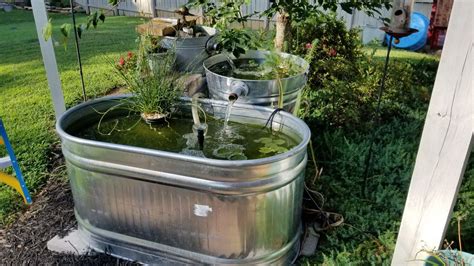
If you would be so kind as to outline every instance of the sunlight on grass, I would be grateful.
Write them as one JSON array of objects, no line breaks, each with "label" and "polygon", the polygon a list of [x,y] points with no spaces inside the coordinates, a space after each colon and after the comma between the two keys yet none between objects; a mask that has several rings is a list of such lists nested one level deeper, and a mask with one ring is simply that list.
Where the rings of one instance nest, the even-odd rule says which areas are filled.
[{"label": "sunlight on grass", "polygon": [[[32,192],[37,191],[45,181],[49,159],[48,154],[54,143],[58,141],[54,128],[54,114],[47,81],[32,13],[28,11],[15,10],[10,13],[2,13],[0,17],[0,80],[0,115],[4,122],[16,152],[28,186]],[[116,58],[120,55],[135,47],[136,34],[135,26],[143,22],[142,18],[126,17],[108,17],[104,24],[100,23],[97,28],[85,32],[80,42],[87,95],[93,97],[102,95],[111,88],[119,84],[118,80],[112,73],[112,67],[109,61],[103,58]],[[82,90],[80,83],[74,40],[70,39],[66,51],[61,44],[55,48],[65,99],[68,106],[75,104],[81,97]],[[0,186],[0,225],[4,222],[8,214],[22,206],[20,197],[6,188]],[[55,30],[52,37],[55,42],[60,42],[59,26],[65,23],[71,23],[70,15],[58,14],[52,14],[51,17]],[[78,24],[86,19],[84,15],[78,15]]]},{"label": "sunlight on grass", "polygon": [[[405,50],[394,48],[393,47],[390,56],[393,59],[398,60],[396,59],[407,60],[423,60],[421,59],[430,60],[439,60],[439,56],[434,55],[420,52],[417,52]],[[368,45],[363,48],[363,50],[367,53],[372,53],[375,48],[375,52],[376,51],[374,55],[376,58],[385,59],[387,51],[387,47],[384,47],[380,45]]]}]

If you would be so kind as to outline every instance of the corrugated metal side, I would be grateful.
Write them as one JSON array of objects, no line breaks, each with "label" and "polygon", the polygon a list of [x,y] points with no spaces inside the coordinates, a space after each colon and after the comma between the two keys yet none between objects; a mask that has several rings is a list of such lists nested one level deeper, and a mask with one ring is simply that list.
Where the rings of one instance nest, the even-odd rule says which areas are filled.
[{"label": "corrugated metal side", "polygon": [[[281,249],[293,239],[297,233],[301,212],[302,190],[304,173],[287,185],[276,190],[245,195],[221,195],[198,191],[112,175],[103,174],[82,169],[68,163],[69,175],[73,190],[77,215],[95,227],[133,237],[219,258],[238,259],[264,258]],[[197,216],[195,212],[196,205],[207,206],[211,209],[206,216]]]}]

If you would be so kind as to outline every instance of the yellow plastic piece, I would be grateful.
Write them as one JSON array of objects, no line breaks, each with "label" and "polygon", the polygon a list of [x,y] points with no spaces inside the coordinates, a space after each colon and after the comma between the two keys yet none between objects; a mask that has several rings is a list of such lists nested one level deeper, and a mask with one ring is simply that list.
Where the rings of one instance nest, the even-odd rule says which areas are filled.
[{"label": "yellow plastic piece", "polygon": [[13,188],[18,192],[20,193],[20,194],[23,198],[25,203],[27,203],[26,199],[23,193],[20,183],[17,178],[14,177],[10,175],[0,172],[0,181]]}]

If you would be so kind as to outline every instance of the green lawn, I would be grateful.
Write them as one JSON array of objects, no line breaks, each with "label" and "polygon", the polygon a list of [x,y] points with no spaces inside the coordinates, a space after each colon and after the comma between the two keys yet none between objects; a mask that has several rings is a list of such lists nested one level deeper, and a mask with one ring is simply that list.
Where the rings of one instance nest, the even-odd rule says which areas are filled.
[{"label": "green lawn", "polygon": [[[398,60],[416,61],[417,60],[434,60],[439,59],[439,57],[435,55],[425,53],[408,51],[409,50],[405,50],[394,48],[392,48],[391,55],[390,53],[391,58]],[[374,56],[378,58],[382,58],[385,59],[387,50],[387,47],[384,47],[380,45],[369,45],[364,47],[364,51],[368,53],[371,53],[374,49],[376,50]]]},{"label": "green lawn", "polygon": [[[44,183],[47,176],[49,157],[49,152],[58,140],[54,130],[54,114],[33,17],[31,12],[17,10],[10,13],[0,12],[0,115],[4,122],[30,189],[34,194]],[[134,48],[136,39],[135,26],[142,23],[141,19],[129,17],[107,17],[105,24],[99,24],[97,29],[90,30],[84,33],[81,42],[81,49],[86,88],[89,97],[94,97],[103,94],[119,82],[113,74],[110,62],[128,50]],[[55,50],[64,93],[67,105],[72,106],[81,99],[81,87],[73,39],[70,39],[67,51],[62,45],[58,45]],[[8,188],[0,187],[0,225],[4,223],[8,214],[22,205],[21,198]],[[59,28],[60,24],[72,22],[69,15],[52,14],[51,18],[55,27],[54,37],[55,41],[60,42]],[[83,22],[86,18],[80,14],[78,21]]]}]

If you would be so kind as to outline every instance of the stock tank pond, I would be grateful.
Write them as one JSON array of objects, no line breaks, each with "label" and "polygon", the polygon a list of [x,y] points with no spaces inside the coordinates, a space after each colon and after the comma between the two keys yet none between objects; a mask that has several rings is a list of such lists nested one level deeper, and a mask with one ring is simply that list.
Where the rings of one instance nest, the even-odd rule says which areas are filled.
[{"label": "stock tank pond", "polygon": [[158,263],[164,258],[178,264],[287,264],[295,255],[299,243],[304,175],[307,158],[306,147],[310,137],[310,130],[304,122],[288,113],[282,111],[272,115],[273,109],[236,103],[230,109],[227,102],[204,99],[199,100],[199,106],[207,115],[207,130],[202,148],[197,144],[191,116],[191,100],[183,98],[176,111],[164,124],[150,125],[145,123],[136,115],[124,109],[115,108],[123,97],[106,97],[81,104],[69,110],[58,120],[57,129],[62,141],[62,146],[74,199],[76,217],[81,237],[95,250],[144,263]]},{"label": "stock tank pond", "polygon": [[277,107],[281,95],[283,103],[283,109],[289,112],[296,112],[299,106],[302,91],[307,81],[307,75],[309,68],[309,64],[302,58],[291,54],[266,51],[250,50],[236,58],[231,55],[223,53],[213,56],[207,59],[203,63],[207,79],[210,98],[221,100],[236,101],[249,104],[272,107]]},{"label": "stock tank pond", "polygon": [[76,131],[71,130],[71,134],[81,138],[112,143],[159,150],[207,158],[227,160],[242,160],[263,158],[285,152],[296,146],[297,142],[291,137],[282,133],[275,133],[265,129],[260,125],[253,125],[230,121],[226,124],[223,119],[217,119],[209,116],[207,122],[207,132],[201,144],[198,143],[197,133],[192,129],[193,121],[190,117],[182,114],[176,114],[158,124],[147,124],[143,122],[141,116],[137,114],[128,114],[124,116],[108,114],[100,123],[93,123],[89,126],[85,126]]}]

